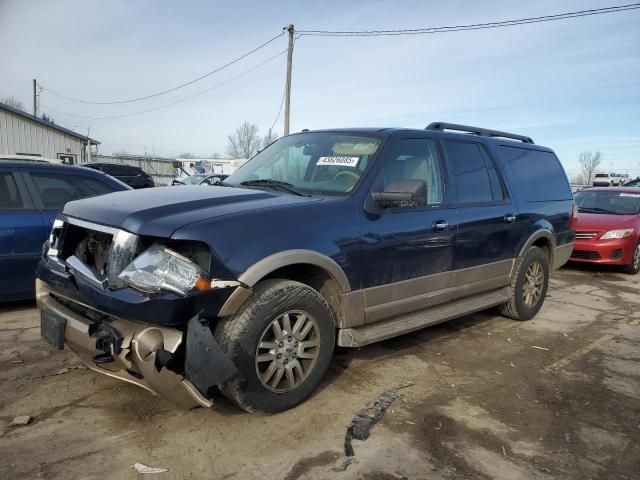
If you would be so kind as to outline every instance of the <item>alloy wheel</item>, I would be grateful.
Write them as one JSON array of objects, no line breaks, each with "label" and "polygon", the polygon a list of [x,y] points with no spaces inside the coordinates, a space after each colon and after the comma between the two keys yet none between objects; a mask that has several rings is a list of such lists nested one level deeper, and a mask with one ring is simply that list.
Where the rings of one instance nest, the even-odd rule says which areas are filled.
[{"label": "alloy wheel", "polygon": [[281,393],[289,392],[302,384],[314,367],[319,354],[320,344],[320,331],[316,320],[307,313],[302,311],[289,311],[274,319],[266,328],[262,334],[256,352],[255,363],[258,376],[263,386],[272,392]]},{"label": "alloy wheel", "polygon": [[523,301],[527,307],[532,308],[535,306],[540,299],[542,294],[544,283],[544,271],[542,266],[539,261],[534,261],[528,268],[526,272],[523,287]]}]

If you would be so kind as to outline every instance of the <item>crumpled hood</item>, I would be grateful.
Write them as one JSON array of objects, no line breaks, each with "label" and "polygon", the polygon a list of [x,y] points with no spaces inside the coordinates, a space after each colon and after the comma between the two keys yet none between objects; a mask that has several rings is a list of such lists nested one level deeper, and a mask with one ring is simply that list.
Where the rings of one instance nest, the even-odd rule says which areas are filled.
[{"label": "crumpled hood", "polygon": [[637,221],[637,215],[625,215],[599,214],[580,212],[578,216],[576,231],[589,231],[598,232],[616,229],[633,228]]},{"label": "crumpled hood", "polygon": [[136,234],[163,237],[168,238],[176,230],[192,223],[230,214],[297,203],[319,201],[312,198],[295,196],[242,188],[201,186],[182,186],[178,187],[160,187],[141,190],[133,190],[113,193],[67,203],[62,211],[64,215],[104,225],[120,228]]}]

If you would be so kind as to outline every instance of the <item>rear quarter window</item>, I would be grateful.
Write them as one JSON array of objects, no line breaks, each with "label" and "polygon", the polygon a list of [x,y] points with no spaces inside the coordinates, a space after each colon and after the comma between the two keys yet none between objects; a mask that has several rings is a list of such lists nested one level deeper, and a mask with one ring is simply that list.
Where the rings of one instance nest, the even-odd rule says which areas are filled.
[{"label": "rear quarter window", "polygon": [[525,201],[537,202],[559,200],[572,200],[572,193],[566,175],[557,157],[551,152],[540,151],[502,145],[500,149],[508,164],[514,184],[513,191]]}]

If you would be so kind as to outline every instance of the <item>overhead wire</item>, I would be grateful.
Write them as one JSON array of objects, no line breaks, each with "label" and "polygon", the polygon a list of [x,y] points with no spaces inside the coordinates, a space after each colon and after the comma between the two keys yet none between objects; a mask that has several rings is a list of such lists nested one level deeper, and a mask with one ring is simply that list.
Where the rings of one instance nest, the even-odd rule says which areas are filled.
[{"label": "overhead wire", "polygon": [[379,30],[358,30],[350,31],[328,30],[295,30],[300,36],[341,36],[339,37],[356,36],[360,37],[367,36],[387,36],[432,34],[507,27],[575,18],[640,9],[640,3],[629,4],[606,7],[601,8],[568,12],[558,14],[501,21],[462,25],[430,27],[411,29]]},{"label": "overhead wire", "polygon": [[42,90],[46,91],[55,96],[71,101],[79,103],[99,105],[122,104],[146,100],[169,93],[193,84],[211,76],[231,66],[258,51],[265,47],[284,35],[284,31],[240,56],[225,64],[211,71],[189,81],[168,89],[144,96],[130,99],[111,101],[95,101],[80,99],[61,94],[41,85]]},{"label": "overhead wire", "polygon": [[46,105],[42,105],[42,108],[64,115],[72,117],[95,120],[121,118],[139,115],[155,111],[175,105],[202,95],[229,83],[249,73],[287,53],[287,49],[285,49],[273,56],[257,64],[252,67],[237,74],[220,83],[194,94],[170,103],[141,111],[124,114],[99,116],[87,116],[74,114],[58,110],[50,107]]}]

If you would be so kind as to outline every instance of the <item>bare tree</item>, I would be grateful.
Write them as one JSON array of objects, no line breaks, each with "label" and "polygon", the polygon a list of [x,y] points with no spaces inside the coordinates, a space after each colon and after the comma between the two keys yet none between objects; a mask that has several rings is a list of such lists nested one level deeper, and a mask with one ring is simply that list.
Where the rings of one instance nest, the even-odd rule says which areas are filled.
[{"label": "bare tree", "polygon": [[255,124],[245,121],[232,134],[227,136],[227,154],[232,158],[242,158],[247,159],[252,157],[258,150],[261,144],[261,139],[258,134],[258,128]]},{"label": "bare tree", "polygon": [[42,119],[43,120],[51,124],[55,124],[55,122],[53,118],[45,113],[43,113],[41,117]]},{"label": "bare tree", "polygon": [[582,179],[585,184],[590,185],[592,182],[594,173],[601,162],[601,154],[598,150],[594,152],[586,151],[579,154],[579,162],[581,166],[582,174]]},{"label": "bare tree", "polygon": [[273,142],[279,138],[278,133],[273,131],[270,128],[268,132],[262,139],[262,143],[260,148],[263,149],[270,145]]},{"label": "bare tree", "polygon": [[188,152],[184,152],[179,155],[178,158],[185,159],[195,159],[196,157],[192,153]]},{"label": "bare tree", "polygon": [[3,97],[0,101],[2,103],[9,106],[20,110],[25,111],[24,106],[21,102],[14,97],[13,96],[9,96],[7,97]]}]

